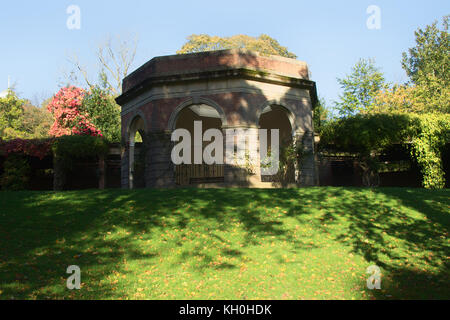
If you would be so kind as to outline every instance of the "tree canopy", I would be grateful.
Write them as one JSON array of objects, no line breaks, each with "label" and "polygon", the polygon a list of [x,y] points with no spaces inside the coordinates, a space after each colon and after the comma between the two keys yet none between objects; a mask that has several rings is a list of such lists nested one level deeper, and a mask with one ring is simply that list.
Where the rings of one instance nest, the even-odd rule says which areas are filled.
[{"label": "tree canopy", "polygon": [[352,73],[343,78],[338,78],[338,82],[343,90],[343,94],[339,98],[341,99],[335,102],[335,106],[340,116],[350,116],[362,111],[369,110],[374,101],[374,99],[380,90],[386,87],[385,80],[383,74],[375,65],[375,61],[372,59],[360,59],[352,69]]},{"label": "tree canopy", "polygon": [[67,135],[78,134],[83,135],[83,134],[96,136],[102,133],[94,126],[85,113],[81,112],[80,110],[85,93],[83,89],[72,86],[68,86],[61,89],[53,98],[46,108],[53,114],[55,120],[50,131],[50,134],[57,137]]},{"label": "tree canopy", "polygon": [[[66,76],[68,83],[79,83],[79,79],[80,75],[90,89],[98,85],[105,88],[112,96],[116,97],[121,94],[122,88],[122,80],[128,75],[135,58],[138,42],[137,36],[129,36],[123,37],[117,36],[113,38],[108,37],[98,47],[96,54],[99,63],[99,67],[96,74],[88,71],[88,68],[81,63],[76,54],[69,57],[69,62],[73,65],[74,69],[70,74]],[[92,80],[96,75],[98,78],[98,83]]]},{"label": "tree canopy", "polygon": [[415,33],[416,45],[403,54],[402,67],[404,68],[412,83],[419,84],[431,77],[442,82],[443,85],[448,86],[450,83],[450,75],[449,71],[450,61],[450,41],[448,31],[448,24],[449,16],[443,17],[443,28],[439,29],[437,21],[430,25],[426,26],[424,30],[419,28]]},{"label": "tree canopy", "polygon": [[246,35],[236,35],[228,37],[211,36],[207,34],[193,34],[186,38],[188,40],[176,54],[181,54],[228,49],[245,49],[255,51],[265,55],[276,55],[294,59],[298,57],[285,47],[280,45],[278,41],[265,34],[263,34],[258,37],[253,37]]},{"label": "tree canopy", "polygon": [[6,140],[15,137],[15,136],[22,137],[21,128],[21,120],[23,116],[23,106],[25,103],[25,101],[18,98],[12,90],[9,90],[7,96],[4,98],[0,98],[0,133],[2,138]]},{"label": "tree canopy", "polygon": [[316,132],[320,132],[321,126],[328,120],[330,113],[329,109],[327,108],[326,103],[324,98],[320,97],[314,109],[313,117],[314,129]]},{"label": "tree canopy", "polygon": [[99,86],[93,86],[89,91],[73,86],[63,88],[56,94],[48,105],[48,109],[54,116],[54,122],[50,131],[50,134],[57,137],[67,135],[82,135],[101,136],[112,142],[116,142],[120,141],[120,107],[116,105],[112,96],[108,94],[108,90],[100,88]]},{"label": "tree canopy", "polygon": [[9,90],[7,96],[3,98],[0,98],[0,138],[3,140],[9,140],[17,138],[28,139],[38,139],[47,137],[52,120],[52,115],[43,108],[37,107],[31,104],[28,100],[20,99],[13,90]]},{"label": "tree canopy", "polygon": [[95,127],[99,129],[104,137],[111,142],[119,142],[121,137],[120,134],[121,129],[120,108],[115,102],[113,96],[109,95],[107,89],[103,89],[98,86],[93,86],[84,97],[79,111],[88,115],[89,119]]},{"label": "tree canopy", "polygon": [[406,84],[396,84],[390,88],[386,88],[378,92],[374,100],[373,108],[367,112],[376,113],[409,113],[411,112],[420,114],[427,113],[444,113],[448,114],[450,111],[450,94],[449,53],[448,16],[443,18],[443,29],[440,30],[436,22],[428,26],[424,30],[419,29],[415,32],[416,40],[416,45],[408,50],[408,53],[403,53],[402,66],[411,80]]},{"label": "tree canopy", "polygon": [[387,85],[381,72],[376,68],[372,60],[360,60],[347,77],[338,80],[344,92],[336,106],[342,118],[333,120],[321,128],[321,147],[357,154],[370,186],[370,177],[377,177],[378,157],[386,148],[395,144],[405,144],[420,167],[423,177],[423,186],[427,188],[443,188],[445,184],[442,150],[450,140],[450,117],[449,54],[448,17],[444,17],[443,30],[438,29],[436,22],[422,30],[416,31],[416,45],[403,55],[402,65],[411,81],[405,84]]}]

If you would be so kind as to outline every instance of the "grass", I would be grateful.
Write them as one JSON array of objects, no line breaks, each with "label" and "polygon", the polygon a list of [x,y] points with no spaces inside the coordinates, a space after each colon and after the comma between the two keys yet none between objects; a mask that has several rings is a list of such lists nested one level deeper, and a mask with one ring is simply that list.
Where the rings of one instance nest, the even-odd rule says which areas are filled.
[{"label": "grass", "polygon": [[[57,193],[51,192],[0,192],[0,299],[450,299],[449,255],[450,190],[438,190],[382,188],[377,189],[337,188],[326,187],[298,189],[190,189],[126,191],[122,190],[92,190]],[[376,264],[382,269],[381,290],[368,290],[366,286],[366,268]],[[69,291],[66,286],[68,265],[78,265],[81,269],[82,289]]]}]

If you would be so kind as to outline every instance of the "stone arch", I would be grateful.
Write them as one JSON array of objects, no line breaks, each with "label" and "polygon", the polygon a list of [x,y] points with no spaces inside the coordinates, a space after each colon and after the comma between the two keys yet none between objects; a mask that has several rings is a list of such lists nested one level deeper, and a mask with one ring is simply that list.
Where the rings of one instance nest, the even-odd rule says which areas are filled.
[{"label": "stone arch", "polygon": [[[267,102],[259,108],[257,113],[259,129],[267,129],[267,148],[273,147],[269,131],[273,129],[279,129],[279,137],[278,152],[280,164],[278,172],[273,175],[265,175],[261,174],[261,180],[264,182],[274,182],[283,184],[294,183],[296,179],[296,161],[292,160],[290,154],[291,146],[293,146],[295,141],[295,134],[297,129],[296,124],[296,120],[294,112],[286,104],[281,101],[276,101],[272,100]],[[259,150],[262,150],[261,144]],[[268,150],[264,148],[263,150]]]},{"label": "stone arch", "polygon": [[170,117],[168,123],[168,130],[173,131],[175,128],[179,113],[185,108],[191,106],[191,105],[202,104],[208,105],[216,110],[220,116],[222,123],[222,127],[226,126],[227,124],[226,116],[222,108],[214,101],[210,99],[201,97],[191,97],[183,102],[175,108]]},{"label": "stone arch", "polygon": [[[148,130],[148,126],[146,118],[143,112],[141,111],[134,111],[129,119],[128,124],[126,128],[126,142],[129,143],[133,132],[132,132],[134,129],[134,134],[139,130],[140,132],[141,130],[144,135],[146,134]],[[138,125],[139,127],[136,126]]]},{"label": "stone arch", "polygon": [[185,129],[190,133],[191,161],[188,163],[184,163],[174,166],[175,182],[178,185],[213,183],[223,182],[224,178],[223,167],[223,163],[206,164],[202,156],[203,161],[198,162],[199,158],[193,154],[199,154],[203,155],[205,148],[210,142],[203,141],[199,144],[194,143],[195,133],[195,123],[201,120],[201,132],[202,136],[208,129],[215,129],[221,131],[226,122],[225,114],[220,106],[212,100],[200,97],[188,98],[183,102],[173,111],[168,124],[168,128],[171,132],[177,129]]},{"label": "stone arch", "polygon": [[[126,138],[128,149],[128,185],[131,190],[137,187],[145,187],[145,177],[147,169],[145,158],[145,155],[147,151],[147,138],[146,134],[147,130],[147,125],[144,114],[139,111],[134,113],[127,127]],[[135,141],[137,132],[142,138],[142,143],[138,148],[136,145],[136,141]],[[143,157],[143,161],[136,162],[136,156]],[[141,168],[136,168],[137,163],[143,167]]]},{"label": "stone arch", "polygon": [[283,108],[290,123],[292,131],[293,136],[298,129],[296,118],[294,111],[290,108],[288,103],[285,102],[287,101],[281,100],[271,100],[266,102],[259,107],[256,112],[256,118],[258,122],[259,127],[260,125],[260,121],[262,113],[263,115],[267,110],[267,109],[272,107],[273,106],[277,106]]}]

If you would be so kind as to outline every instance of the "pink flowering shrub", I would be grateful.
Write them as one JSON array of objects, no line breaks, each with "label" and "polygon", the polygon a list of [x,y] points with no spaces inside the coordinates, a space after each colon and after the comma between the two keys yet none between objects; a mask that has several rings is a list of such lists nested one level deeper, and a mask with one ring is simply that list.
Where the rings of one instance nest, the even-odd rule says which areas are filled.
[{"label": "pink flowering shrub", "polygon": [[51,102],[48,104],[47,108],[53,115],[55,120],[49,132],[50,135],[57,137],[65,135],[81,135],[102,136],[102,134],[88,119],[89,114],[83,114],[80,110],[85,94],[86,94],[84,89],[73,86],[69,86],[61,89],[53,98]]}]

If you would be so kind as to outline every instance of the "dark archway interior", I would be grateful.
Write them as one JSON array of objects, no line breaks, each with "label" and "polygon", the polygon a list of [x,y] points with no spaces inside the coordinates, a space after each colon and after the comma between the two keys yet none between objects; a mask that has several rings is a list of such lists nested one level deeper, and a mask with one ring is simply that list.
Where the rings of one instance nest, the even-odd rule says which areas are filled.
[{"label": "dark archway interior", "polygon": [[130,171],[129,174],[129,178],[130,188],[134,189],[137,188],[145,188],[146,158],[146,150],[144,146],[145,134],[145,124],[143,120],[140,116],[135,117],[130,125],[129,138],[130,147],[129,152],[129,167]]},{"label": "dark archway interior", "polygon": [[[223,165],[208,165],[204,164],[198,165],[194,164],[194,121],[202,121],[202,136],[209,129],[215,128],[221,130],[222,128],[222,120],[217,110],[210,106],[203,104],[199,104],[186,107],[178,113],[175,129],[183,128],[189,131],[191,135],[191,164],[176,165],[176,180],[177,184],[182,185],[197,183],[219,182],[223,182]],[[202,152],[207,145],[212,142],[208,141],[203,142]]]},{"label": "dark archway interior", "polygon": [[282,106],[272,105],[265,108],[260,116],[259,123],[261,129],[267,129],[267,139],[268,149],[270,152],[271,144],[271,129],[279,129],[280,162],[281,166],[277,175],[267,176],[262,175],[261,178],[263,182],[295,182],[295,167],[291,160],[290,162],[287,154],[293,143],[292,132],[292,126],[289,117],[289,111]]}]

